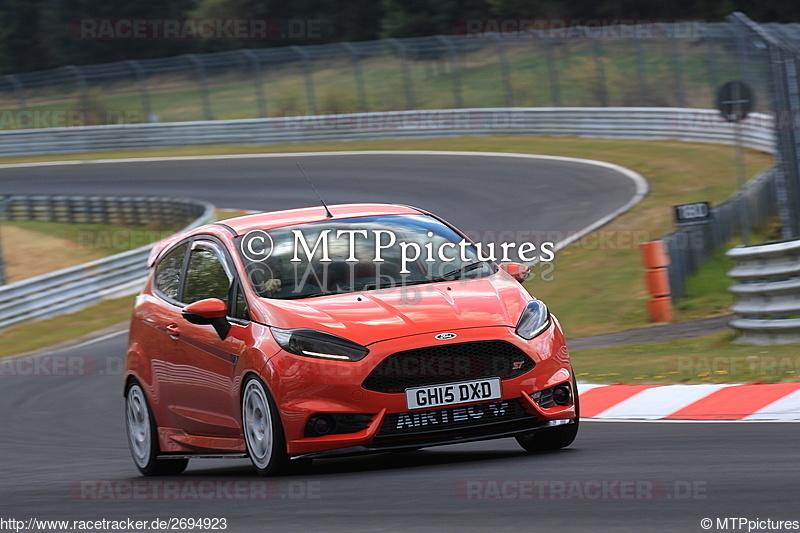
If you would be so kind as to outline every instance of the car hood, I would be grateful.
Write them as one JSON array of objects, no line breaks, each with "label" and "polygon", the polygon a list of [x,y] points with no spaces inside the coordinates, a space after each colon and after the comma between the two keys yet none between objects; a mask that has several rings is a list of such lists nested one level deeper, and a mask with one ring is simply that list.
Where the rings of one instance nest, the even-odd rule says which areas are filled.
[{"label": "car hood", "polygon": [[433,283],[402,288],[384,289],[320,297],[302,300],[264,300],[265,322],[280,328],[310,328],[326,331],[349,339],[364,346],[384,340],[437,331],[492,326],[515,326],[525,305],[531,298],[519,283],[502,271],[488,277],[463,281]]}]

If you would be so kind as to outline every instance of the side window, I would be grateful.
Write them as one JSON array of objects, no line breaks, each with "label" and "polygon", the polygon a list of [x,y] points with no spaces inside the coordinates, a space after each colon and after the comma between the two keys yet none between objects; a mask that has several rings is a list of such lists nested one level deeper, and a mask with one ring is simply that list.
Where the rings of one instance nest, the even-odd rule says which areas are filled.
[{"label": "side window", "polygon": [[220,259],[209,247],[195,245],[190,255],[183,295],[183,302],[189,304],[207,298],[217,298],[230,305],[229,296],[231,285],[231,280]]},{"label": "side window", "polygon": [[168,253],[158,262],[155,272],[155,283],[157,290],[167,297],[177,301],[179,290],[181,273],[184,259],[188,247],[188,243],[184,243]]}]

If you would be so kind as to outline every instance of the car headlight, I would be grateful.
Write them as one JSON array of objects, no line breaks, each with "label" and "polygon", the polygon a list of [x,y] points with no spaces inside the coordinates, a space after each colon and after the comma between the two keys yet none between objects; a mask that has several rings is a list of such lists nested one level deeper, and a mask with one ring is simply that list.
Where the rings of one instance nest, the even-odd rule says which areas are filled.
[{"label": "car headlight", "polygon": [[369,352],[367,348],[356,343],[335,335],[311,329],[295,329],[289,330],[272,327],[271,331],[275,339],[284,350],[297,355],[327,359],[347,361],[358,361],[364,358]]},{"label": "car headlight", "polygon": [[521,337],[527,340],[532,339],[547,329],[550,324],[550,314],[546,305],[541,300],[533,300],[527,304],[525,309],[522,314],[516,328],[516,333]]}]

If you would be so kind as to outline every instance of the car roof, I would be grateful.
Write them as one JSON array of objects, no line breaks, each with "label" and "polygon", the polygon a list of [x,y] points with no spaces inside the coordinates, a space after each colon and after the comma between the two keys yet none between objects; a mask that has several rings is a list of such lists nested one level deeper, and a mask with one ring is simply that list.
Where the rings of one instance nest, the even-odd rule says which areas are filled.
[{"label": "car roof", "polygon": [[147,262],[147,268],[152,267],[163,252],[177,242],[189,236],[210,231],[209,228],[223,226],[232,230],[238,235],[243,235],[254,229],[262,229],[266,230],[285,226],[322,221],[368,216],[414,214],[430,214],[424,210],[410,206],[395,204],[363,203],[359,204],[337,204],[328,206],[334,217],[328,219],[324,206],[319,206],[260,213],[237,217],[206,225],[174,235],[156,243],[151,250]]},{"label": "car roof", "polygon": [[358,204],[338,204],[328,206],[333,218],[327,218],[325,209],[322,205],[318,206],[254,214],[225,220],[219,222],[234,230],[237,234],[241,235],[255,229],[269,229],[292,225],[322,221],[381,215],[428,214],[423,210],[409,206],[393,204],[365,203]]}]

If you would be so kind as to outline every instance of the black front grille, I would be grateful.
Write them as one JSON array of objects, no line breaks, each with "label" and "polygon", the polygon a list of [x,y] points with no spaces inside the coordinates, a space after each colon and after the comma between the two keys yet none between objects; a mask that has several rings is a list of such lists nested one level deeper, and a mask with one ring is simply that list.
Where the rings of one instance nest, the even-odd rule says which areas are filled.
[{"label": "black front grille", "polygon": [[535,363],[527,354],[509,342],[499,341],[478,341],[420,348],[396,353],[383,360],[370,374],[362,385],[366,389],[378,392],[400,393],[409,387],[431,385],[463,380],[497,377],[504,379],[514,378],[532,369]]},{"label": "black front grille", "polygon": [[395,413],[387,415],[377,437],[405,436],[457,431],[461,429],[498,424],[523,419],[529,419],[532,415],[527,414],[523,408],[520,400],[515,398],[510,400],[502,400],[462,406],[456,406],[438,409]]}]

